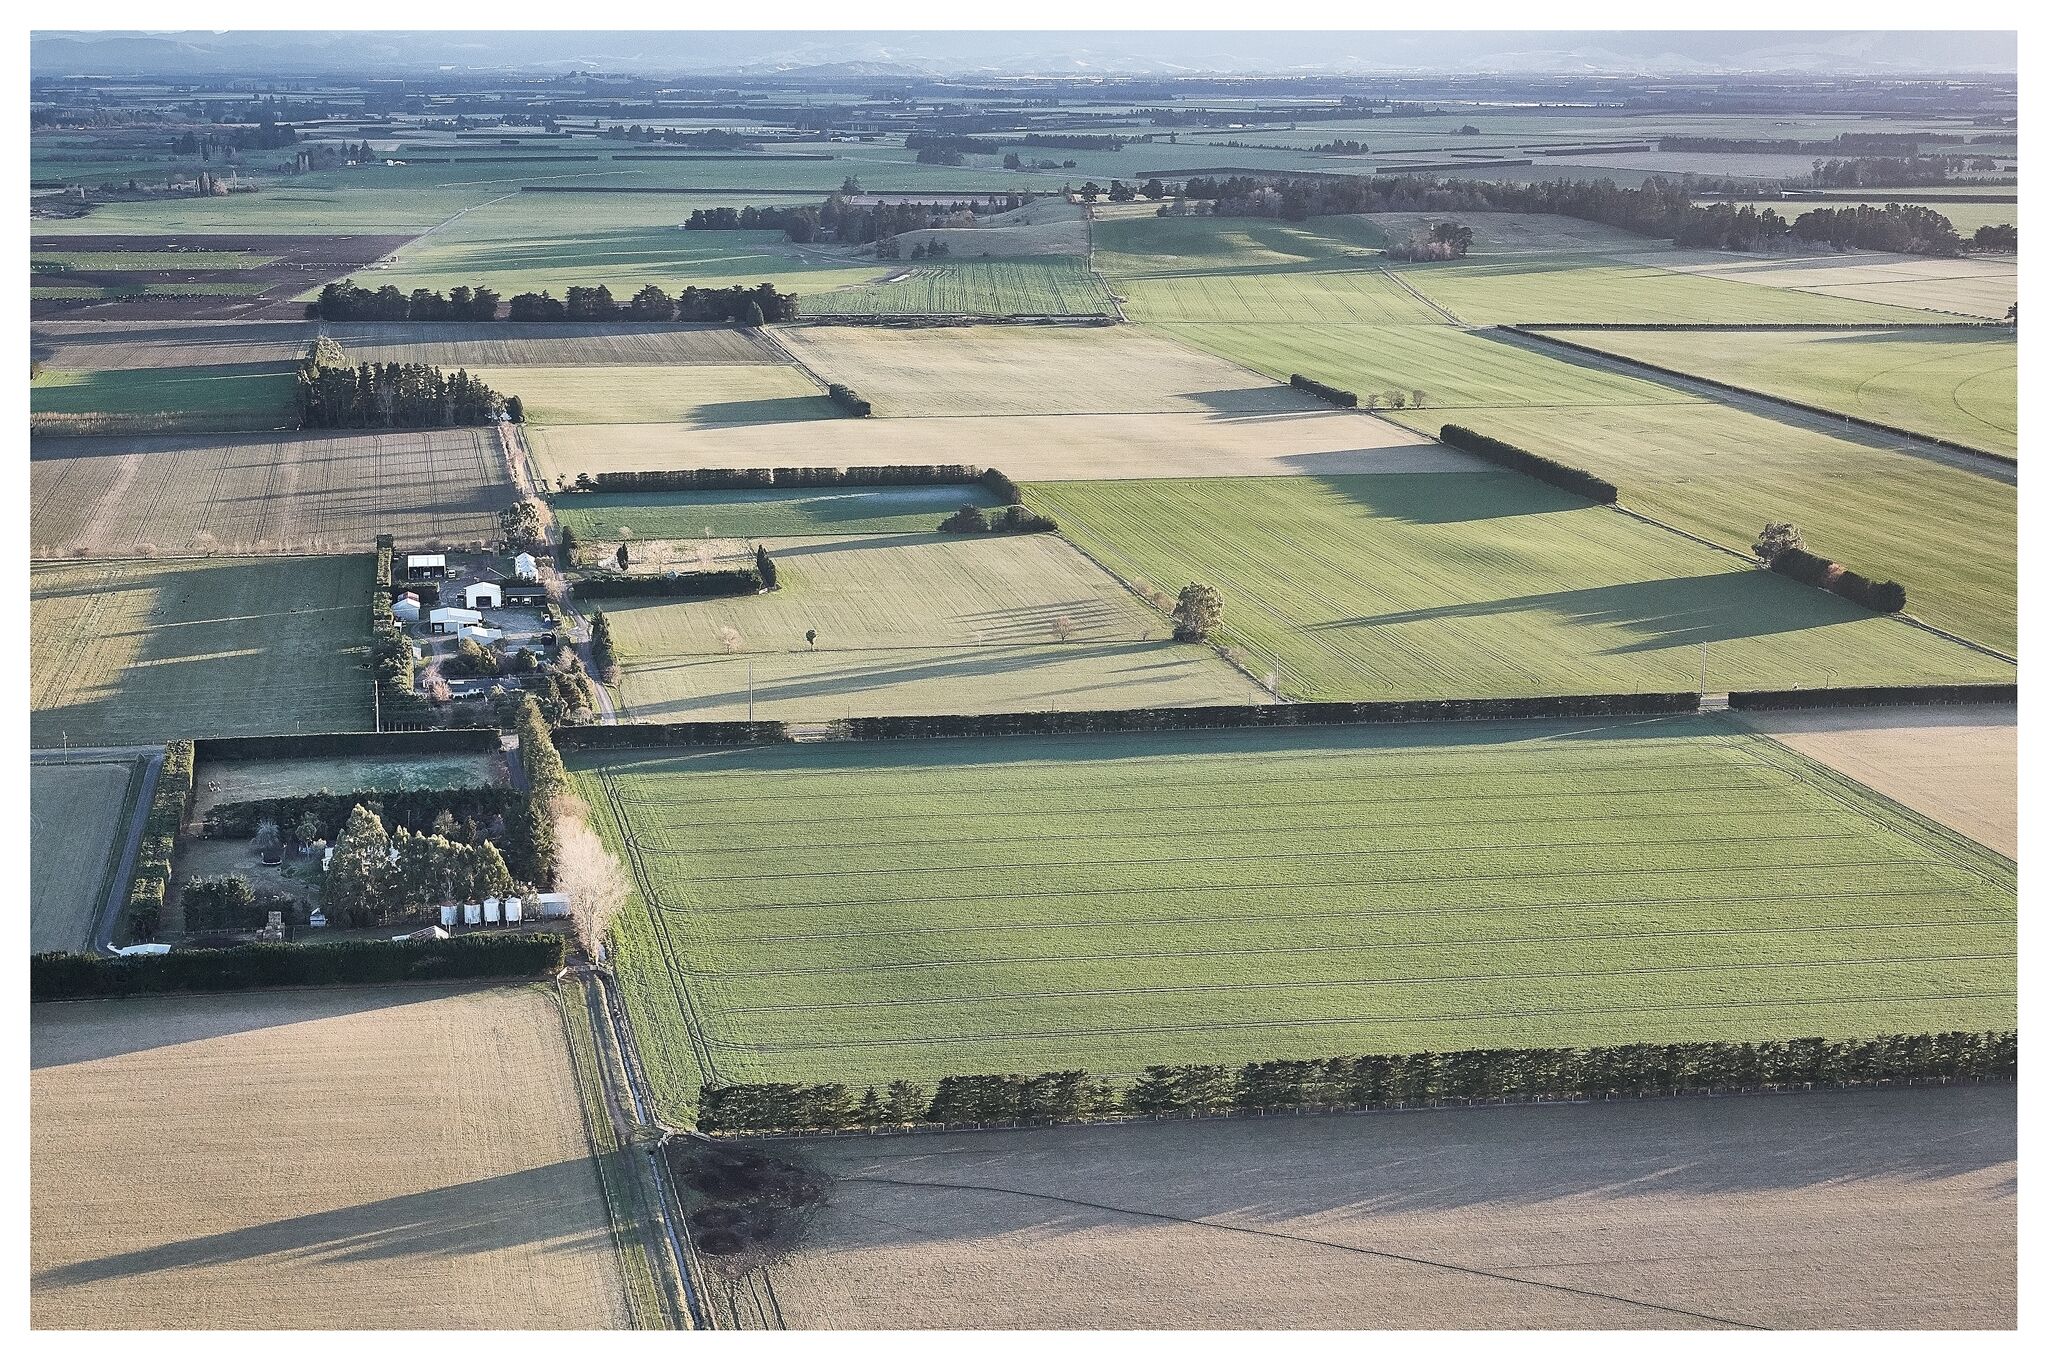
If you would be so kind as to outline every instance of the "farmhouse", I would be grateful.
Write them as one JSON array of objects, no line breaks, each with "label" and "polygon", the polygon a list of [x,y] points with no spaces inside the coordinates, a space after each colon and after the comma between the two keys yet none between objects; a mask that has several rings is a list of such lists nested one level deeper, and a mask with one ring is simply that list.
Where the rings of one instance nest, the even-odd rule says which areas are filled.
[{"label": "farmhouse", "polygon": [[480,581],[467,584],[462,589],[463,604],[472,610],[486,607],[494,608],[500,607],[504,604],[502,588],[496,581]]},{"label": "farmhouse", "polygon": [[442,606],[433,610],[429,617],[431,633],[443,635],[456,632],[465,626],[473,626],[481,623],[482,617],[479,611],[453,606]]},{"label": "farmhouse", "polygon": [[536,560],[532,554],[523,552],[514,557],[514,577],[521,582],[538,582],[538,569]]},{"label": "farmhouse", "polygon": [[407,577],[411,580],[444,579],[447,575],[447,565],[445,553],[408,554],[406,558]]},{"label": "farmhouse", "polygon": [[460,628],[460,637],[483,645],[487,645],[500,641],[506,636],[504,630],[477,624],[471,624]]}]

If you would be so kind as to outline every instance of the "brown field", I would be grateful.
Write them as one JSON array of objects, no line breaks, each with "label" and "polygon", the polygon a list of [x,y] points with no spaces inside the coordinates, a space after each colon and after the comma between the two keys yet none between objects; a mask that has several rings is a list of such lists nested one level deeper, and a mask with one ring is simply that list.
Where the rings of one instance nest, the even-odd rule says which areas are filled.
[{"label": "brown field", "polygon": [[201,296],[136,296],[83,303],[65,299],[31,298],[32,317],[88,318],[96,320],[239,319],[263,318],[293,320],[303,316],[302,306],[291,299],[393,253],[413,238],[411,233],[396,235],[169,235],[80,233],[34,238],[33,251],[137,252],[151,259],[168,250],[245,252],[264,261],[242,269],[153,269],[73,271],[64,276],[63,283],[129,290],[149,285],[168,290],[183,284]]},{"label": "brown field", "polygon": [[1999,320],[2017,299],[2017,266],[2014,260],[1982,257],[1943,259],[1874,252],[1820,252],[1810,255],[1749,257],[1713,251],[1653,251],[1618,257],[1631,263],[1878,304],[1961,314],[1965,316]]},{"label": "brown field", "polygon": [[494,539],[497,511],[516,498],[495,429],[456,429],[409,432],[291,433],[239,436],[144,436],[38,440],[31,443],[30,541],[34,557],[147,556],[224,552],[370,551],[377,533],[390,532],[407,542]]},{"label": "brown field", "polygon": [[442,367],[546,367],[614,365],[779,364],[786,362],[770,343],[747,331],[731,326],[630,323],[578,324],[439,323],[326,323],[322,328],[361,362],[431,363]]},{"label": "brown field", "polygon": [[388,987],[38,1005],[31,1014],[31,1321],[37,1328],[610,1328],[627,1324],[623,1285],[554,995],[538,986],[470,990]]},{"label": "brown field", "polygon": [[1904,805],[2007,856],[2017,858],[2017,708],[2014,704],[1742,713],[1737,715],[1748,725]]},{"label": "brown field", "polygon": [[770,1273],[784,1325],[794,1328],[2014,1328],[2016,1319],[2016,1088],[1990,1086],[1576,1106],[1512,1107],[837,1140],[778,1146],[813,1160],[837,1180],[804,1248]]},{"label": "brown field", "polygon": [[218,322],[193,321],[119,322],[38,320],[31,328],[32,357],[47,368],[59,370],[86,370],[172,368],[294,362],[303,357],[316,329],[311,323],[287,321]]},{"label": "brown field", "polygon": [[776,335],[793,354],[827,381],[849,385],[872,403],[879,416],[977,416],[1178,412],[1260,414],[1316,409],[1318,400],[1158,334],[1127,326],[974,326],[902,329],[842,326],[778,328]]},{"label": "brown field", "polygon": [[1481,466],[1466,456],[1369,415],[1326,409],[1264,415],[1210,416],[1184,412],[1084,417],[1068,415],[842,420],[825,425],[796,421],[708,429],[684,424],[527,428],[526,437],[541,477],[550,482],[558,475],[715,467],[969,463],[995,466],[1019,481],[1471,471]]}]

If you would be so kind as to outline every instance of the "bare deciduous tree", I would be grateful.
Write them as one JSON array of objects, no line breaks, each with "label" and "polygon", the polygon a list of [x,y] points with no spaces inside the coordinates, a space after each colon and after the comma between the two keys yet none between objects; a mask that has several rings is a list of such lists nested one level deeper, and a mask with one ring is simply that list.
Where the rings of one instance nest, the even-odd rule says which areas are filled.
[{"label": "bare deciduous tree", "polygon": [[1070,638],[1074,632],[1076,627],[1072,618],[1066,615],[1059,615],[1051,623],[1051,630],[1056,640],[1064,642]]},{"label": "bare deciduous tree", "polygon": [[590,826],[588,806],[572,795],[561,795],[551,805],[556,831],[555,881],[558,891],[568,895],[571,921],[581,948],[591,960],[602,960],[610,928],[634,887],[631,877]]}]

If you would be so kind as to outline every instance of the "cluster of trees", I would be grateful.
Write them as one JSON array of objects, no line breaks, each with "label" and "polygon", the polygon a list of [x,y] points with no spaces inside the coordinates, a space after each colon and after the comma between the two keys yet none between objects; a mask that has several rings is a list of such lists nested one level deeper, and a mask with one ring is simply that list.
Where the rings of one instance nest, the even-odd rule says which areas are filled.
[{"label": "cluster of trees", "polygon": [[566,955],[565,937],[551,932],[526,933],[476,933],[435,941],[352,940],[310,945],[258,944],[219,950],[180,950],[161,955],[110,957],[80,954],[42,954],[31,958],[31,1000],[46,1001],[161,993],[230,991],[265,986],[300,986],[533,977],[559,972]]},{"label": "cluster of trees", "polygon": [[1454,424],[1441,427],[1439,438],[1444,443],[1498,465],[1509,468],[1602,504],[1614,504],[1618,499],[1618,490],[1613,484],[1586,471],[1534,453]]},{"label": "cluster of trees", "polygon": [[784,231],[791,241],[802,243],[813,239],[818,229],[818,209],[808,206],[734,207],[694,208],[684,223],[685,230],[747,230]]},{"label": "cluster of trees", "polygon": [[828,399],[850,416],[857,417],[868,417],[872,410],[871,403],[848,386],[838,383],[830,383],[827,387]]},{"label": "cluster of trees", "polygon": [[129,943],[154,940],[159,930],[176,840],[181,829],[194,789],[194,748],[191,740],[176,740],[166,744],[164,760],[145,820],[134,873],[121,916],[120,933]]},{"label": "cluster of trees", "polygon": [[332,321],[426,321],[495,320],[501,295],[486,286],[455,286],[446,294],[421,288],[407,295],[389,283],[374,291],[356,286],[352,279],[326,284],[315,302],[308,305],[307,316]]},{"label": "cluster of trees", "polygon": [[1906,186],[1935,186],[1949,183],[1963,170],[1996,170],[1997,160],[1987,157],[1915,156],[1872,157],[1816,162],[1809,178],[1813,185],[1821,187]]},{"label": "cluster of trees", "polygon": [[1203,641],[1221,623],[1225,601],[1218,589],[1203,583],[1191,583],[1182,588],[1170,614],[1175,639],[1181,641]]},{"label": "cluster of trees", "polygon": [[291,145],[300,140],[296,128],[267,119],[253,126],[213,128],[203,132],[188,131],[171,141],[171,150],[176,154],[197,155],[203,160],[210,159],[215,153],[239,150],[273,149]]},{"label": "cluster of trees", "polygon": [[619,671],[615,642],[608,617],[600,610],[593,613],[590,623],[590,652],[592,665],[603,680],[609,683],[615,680]]},{"label": "cluster of trees", "polygon": [[1339,138],[1327,142],[1315,145],[1310,148],[1311,153],[1336,154],[1367,154],[1370,150],[1369,146],[1362,141]]},{"label": "cluster of trees", "polygon": [[2004,253],[2017,253],[2017,233],[2015,225],[1986,225],[1978,228],[1972,238],[1972,248],[1981,251]]},{"label": "cluster of trees", "polygon": [[487,840],[472,846],[436,833],[415,834],[402,827],[388,833],[378,815],[360,803],[351,811],[336,841],[321,887],[322,908],[331,924],[347,927],[380,925],[407,918],[436,905],[511,894],[517,886],[497,844]]},{"label": "cluster of trees", "polygon": [[903,1079],[857,1093],[845,1084],[707,1084],[700,1088],[698,1126],[710,1134],[869,1128],[915,1124],[1061,1123],[1106,1118],[1216,1115],[1281,1111],[1369,1109],[1422,1103],[1544,1099],[1584,1100],[1788,1086],[1858,1086],[1932,1080],[2009,1080],[2017,1075],[2016,1031],[1889,1034],[1868,1039],[1646,1044],[1591,1048],[1505,1049],[1260,1061],[1237,1066],[1187,1064],[1152,1066],[1124,1086],[1082,1070],[945,1077],[932,1090]]},{"label": "cluster of trees", "polygon": [[[1768,526],[1755,546],[1759,556],[1770,569],[1802,582],[1834,593],[1879,613],[1895,613],[1904,609],[1907,601],[1906,589],[1895,580],[1874,581],[1824,557],[1807,551],[1798,543],[1798,532],[1789,525]],[[1772,530],[1791,530],[1791,542],[1774,539]]]},{"label": "cluster of trees", "polygon": [[1443,261],[1466,258],[1473,236],[1471,227],[1443,220],[1425,229],[1418,228],[1404,241],[1388,247],[1383,253],[1390,258],[1407,261]]},{"label": "cluster of trees", "polygon": [[493,845],[516,880],[536,884],[548,883],[552,874],[552,849],[544,818],[536,818],[532,799],[524,792],[499,785],[467,788],[318,793],[222,804],[208,811],[204,833],[210,838],[262,837],[265,829],[287,828],[301,845],[320,839],[338,841],[357,807],[366,809],[385,826],[422,828],[460,847],[479,853],[485,844]]},{"label": "cluster of trees", "polygon": [[1889,203],[1881,207],[1864,204],[1810,210],[1801,214],[1790,231],[1797,239],[1829,244],[1838,249],[1856,248],[1949,257],[1963,254],[1963,244],[1948,219],[1931,208],[1920,205]]},{"label": "cluster of trees", "polygon": [[[909,253],[909,258],[916,259],[945,257],[951,255],[951,246],[942,239],[914,243]],[[875,242],[874,251],[877,258],[886,259],[904,258],[900,242],[895,237],[884,237]]]},{"label": "cluster of trees", "polygon": [[653,322],[735,322],[752,327],[795,318],[796,296],[780,292],[770,283],[752,286],[734,285],[723,288],[688,287],[673,295],[656,285],[645,285],[626,305],[617,303],[607,286],[569,288],[565,299],[557,299],[548,291],[516,295],[509,302],[508,319],[517,322],[599,321],[623,320]]},{"label": "cluster of trees", "polygon": [[760,148],[759,142],[723,128],[688,130],[631,124],[625,126],[615,125],[602,129],[599,134],[602,138],[640,143],[660,143],[690,146],[708,150],[752,150]]},{"label": "cluster of trees", "polygon": [[268,891],[259,892],[241,875],[228,876],[188,879],[181,888],[179,898],[184,928],[187,933],[221,930],[248,930],[263,927],[271,910],[289,914],[297,901],[289,895]]},{"label": "cluster of trees", "polygon": [[492,424],[507,413],[509,400],[463,369],[451,374],[428,364],[364,363],[352,367],[331,363],[317,350],[298,369],[295,397],[300,428],[430,428]]},{"label": "cluster of trees", "polygon": [[1001,534],[1057,532],[1059,527],[1056,520],[1018,503],[988,510],[974,503],[964,503],[938,525],[939,532],[962,534]]},{"label": "cluster of trees", "polygon": [[378,698],[378,714],[382,722],[418,722],[427,717],[425,704],[415,690],[416,666],[411,641],[391,610],[393,549],[385,545],[377,549],[376,570],[371,600],[372,634],[369,664]]},{"label": "cluster of trees", "polygon": [[[1027,133],[1021,140],[1022,146],[1112,152],[1122,150],[1127,143],[1124,137],[1105,134],[1045,133]],[[1153,140],[1148,136],[1139,140],[1148,141]]]}]

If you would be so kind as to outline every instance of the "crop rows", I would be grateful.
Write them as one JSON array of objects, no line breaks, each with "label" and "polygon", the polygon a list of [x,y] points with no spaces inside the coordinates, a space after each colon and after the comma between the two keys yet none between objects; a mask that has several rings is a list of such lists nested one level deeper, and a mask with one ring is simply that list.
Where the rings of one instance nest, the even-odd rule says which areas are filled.
[{"label": "crop rows", "polygon": [[900,277],[861,287],[802,294],[800,304],[801,315],[962,315],[988,317],[1110,314],[1115,308],[1101,282],[1079,257],[1039,257],[1033,258],[916,264]]}]

